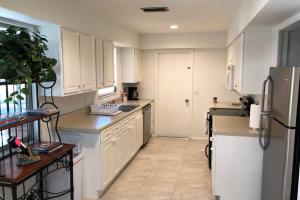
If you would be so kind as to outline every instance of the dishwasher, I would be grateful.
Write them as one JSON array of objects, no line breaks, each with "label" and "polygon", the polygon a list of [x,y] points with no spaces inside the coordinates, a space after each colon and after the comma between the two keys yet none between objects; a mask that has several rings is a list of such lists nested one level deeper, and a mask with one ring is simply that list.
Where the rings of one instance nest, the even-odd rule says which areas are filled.
[{"label": "dishwasher", "polygon": [[149,105],[144,106],[142,110],[143,114],[143,148],[146,145],[151,137],[151,104],[147,104]]}]

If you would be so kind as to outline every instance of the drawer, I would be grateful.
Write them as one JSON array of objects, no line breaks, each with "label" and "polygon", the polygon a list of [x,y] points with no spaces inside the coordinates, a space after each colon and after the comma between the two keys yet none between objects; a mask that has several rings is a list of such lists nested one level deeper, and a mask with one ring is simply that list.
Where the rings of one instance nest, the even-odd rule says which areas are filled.
[{"label": "drawer", "polygon": [[135,119],[137,115],[137,113],[135,113],[133,114],[128,117],[130,121]]},{"label": "drawer", "polygon": [[103,131],[99,134],[101,134],[101,141],[102,143],[112,138],[113,136],[113,132],[111,128],[110,128],[108,129],[107,129]]},{"label": "drawer", "polygon": [[124,129],[129,126],[130,122],[130,119],[126,118],[128,119],[123,120],[122,122],[122,126]]},{"label": "drawer", "polygon": [[117,124],[113,126],[112,132],[114,133],[112,133],[114,137],[116,135],[122,130],[123,125],[122,127],[122,123],[118,122]]}]

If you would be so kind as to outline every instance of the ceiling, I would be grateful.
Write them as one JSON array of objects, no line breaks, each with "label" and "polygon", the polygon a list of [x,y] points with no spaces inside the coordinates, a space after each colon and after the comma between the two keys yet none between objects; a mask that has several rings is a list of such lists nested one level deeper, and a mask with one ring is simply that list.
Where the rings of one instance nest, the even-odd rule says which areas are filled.
[{"label": "ceiling", "polygon": [[[159,33],[182,32],[199,32],[222,31],[226,31],[232,19],[238,5],[241,0],[81,0],[84,5],[94,9],[101,15],[109,18],[113,21],[115,21],[132,30],[139,33]],[[165,13],[144,13],[139,9],[142,7],[147,7],[150,6],[165,6],[169,7],[170,11]],[[172,24],[177,24],[180,28],[172,31],[168,28]]]},{"label": "ceiling", "polygon": [[248,26],[247,29],[251,30],[260,29],[272,29],[282,22],[300,11],[300,1],[298,0],[270,0],[267,4],[260,12],[252,21]]}]

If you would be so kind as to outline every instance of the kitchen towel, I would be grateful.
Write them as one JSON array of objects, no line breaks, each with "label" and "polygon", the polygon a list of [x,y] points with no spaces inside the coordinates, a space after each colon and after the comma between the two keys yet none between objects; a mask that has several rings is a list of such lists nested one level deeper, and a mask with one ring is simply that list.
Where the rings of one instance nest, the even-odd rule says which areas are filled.
[{"label": "kitchen towel", "polygon": [[259,129],[260,125],[260,118],[261,110],[261,106],[256,104],[251,104],[250,109],[250,117],[249,124],[250,128],[257,129]]}]

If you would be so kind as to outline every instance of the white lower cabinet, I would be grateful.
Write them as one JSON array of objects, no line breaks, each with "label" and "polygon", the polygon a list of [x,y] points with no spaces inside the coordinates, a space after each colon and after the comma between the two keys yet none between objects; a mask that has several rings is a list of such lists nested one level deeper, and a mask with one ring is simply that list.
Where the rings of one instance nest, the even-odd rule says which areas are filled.
[{"label": "white lower cabinet", "polygon": [[256,137],[229,136],[219,135],[214,135],[213,141],[212,162],[212,183],[213,195],[219,198],[219,200],[261,200],[261,184],[262,172],[263,152],[259,145],[258,138]]},{"label": "white lower cabinet", "polygon": [[118,174],[132,158],[142,145],[143,135],[143,116],[141,111],[139,111],[110,127],[101,132],[101,160],[101,177],[102,191],[106,189]]},{"label": "white lower cabinet", "polygon": [[113,163],[113,144],[111,140],[108,141],[102,144],[101,153],[101,158],[107,162],[102,162],[101,169],[102,167],[102,181],[103,187],[105,187],[110,183],[111,179],[113,176],[113,167],[112,169]]},{"label": "white lower cabinet", "polygon": [[[84,133],[80,132],[76,133],[72,132],[72,134],[80,135],[82,139],[82,152],[84,156],[83,168],[82,195],[82,199],[98,200],[103,193],[122,170],[133,157],[142,145],[143,133],[143,118],[142,111],[140,110],[104,130],[100,134],[94,133]],[[71,134],[69,133],[59,132],[62,134]]]}]

